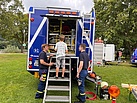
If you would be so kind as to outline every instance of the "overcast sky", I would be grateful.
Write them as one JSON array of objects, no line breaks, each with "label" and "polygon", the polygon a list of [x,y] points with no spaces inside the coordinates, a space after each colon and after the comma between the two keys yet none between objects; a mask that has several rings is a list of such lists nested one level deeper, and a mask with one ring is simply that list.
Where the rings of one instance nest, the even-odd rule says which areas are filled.
[{"label": "overcast sky", "polygon": [[82,10],[82,12],[90,12],[92,7],[93,7],[93,0],[22,0],[23,2],[24,8],[25,6],[25,11],[28,12],[29,7],[45,7],[52,6],[63,7],[67,7],[77,10]]}]

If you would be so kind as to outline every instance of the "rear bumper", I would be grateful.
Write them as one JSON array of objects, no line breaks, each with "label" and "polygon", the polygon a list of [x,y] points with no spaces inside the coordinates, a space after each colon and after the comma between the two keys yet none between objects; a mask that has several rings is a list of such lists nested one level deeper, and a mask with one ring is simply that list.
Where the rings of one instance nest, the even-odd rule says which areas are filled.
[{"label": "rear bumper", "polygon": [[27,69],[28,72],[38,72],[40,70],[38,69]]}]

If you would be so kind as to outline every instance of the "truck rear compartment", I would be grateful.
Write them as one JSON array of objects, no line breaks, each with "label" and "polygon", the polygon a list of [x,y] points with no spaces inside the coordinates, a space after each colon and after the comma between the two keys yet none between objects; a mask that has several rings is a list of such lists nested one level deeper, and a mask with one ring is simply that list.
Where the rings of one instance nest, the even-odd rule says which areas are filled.
[{"label": "truck rear compartment", "polygon": [[49,48],[51,53],[55,53],[54,49],[56,44],[59,40],[59,35],[64,35],[65,37],[65,41],[64,41],[67,45],[69,53],[70,54],[75,54],[75,46],[76,30],[76,19],[72,19],[60,18],[49,18],[49,22],[48,27],[49,28],[48,31],[49,29],[48,34],[48,40]]}]

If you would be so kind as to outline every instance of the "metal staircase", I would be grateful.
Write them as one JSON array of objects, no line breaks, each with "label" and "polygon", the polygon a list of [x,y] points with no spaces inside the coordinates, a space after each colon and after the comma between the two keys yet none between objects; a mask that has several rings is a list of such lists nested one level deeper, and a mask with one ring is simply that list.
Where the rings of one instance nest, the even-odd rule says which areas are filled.
[{"label": "metal staircase", "polygon": [[[66,102],[71,103],[71,64],[70,66],[71,62],[71,58],[69,57],[65,57],[66,65],[65,63],[66,68],[64,69],[66,69],[65,73],[66,75],[64,79],[60,77],[57,79],[54,78],[56,71],[56,70],[55,66],[53,66],[49,67],[48,76],[47,75],[47,80],[45,88],[44,98],[43,99],[43,103],[49,102],[51,103],[56,102],[60,103],[61,102],[65,103]],[[51,58],[51,62],[55,62],[56,61],[56,57],[55,56]],[[61,69],[62,70],[61,68],[59,71],[59,73],[62,73]]]},{"label": "metal staircase", "polygon": [[[93,65],[93,43],[94,41],[91,43],[90,39],[93,34],[91,34],[91,30],[92,22],[94,19],[94,17],[93,19],[91,14],[84,14],[83,17],[83,22],[82,35],[82,43],[88,44],[86,45],[86,49],[88,49],[88,54],[90,57],[92,52],[92,58],[90,58],[92,61],[92,67]],[[89,71],[89,72],[93,72],[91,71],[93,70]],[[89,25],[88,26],[88,27],[85,26]]]}]

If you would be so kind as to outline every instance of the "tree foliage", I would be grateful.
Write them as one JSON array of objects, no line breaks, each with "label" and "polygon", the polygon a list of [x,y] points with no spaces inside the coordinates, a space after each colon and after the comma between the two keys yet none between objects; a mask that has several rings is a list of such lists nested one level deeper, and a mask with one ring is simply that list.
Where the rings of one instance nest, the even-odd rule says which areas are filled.
[{"label": "tree foliage", "polygon": [[1,13],[0,18],[0,35],[7,40],[13,40],[20,44],[20,45],[23,50],[22,44],[25,43],[26,39],[26,37],[24,41],[24,35],[26,35],[28,30],[28,16],[27,14],[23,14],[24,10],[23,5],[22,7],[22,2],[19,0],[1,0],[0,3],[0,15]]},{"label": "tree foliage", "polygon": [[96,0],[95,4],[96,12],[96,36],[98,37],[102,36],[102,38],[106,38],[108,39],[108,43],[113,43],[118,46],[116,47],[118,48],[122,47],[129,50],[131,52],[133,48],[136,48],[137,46],[137,17],[136,19],[137,11],[137,1],[135,0]]}]

